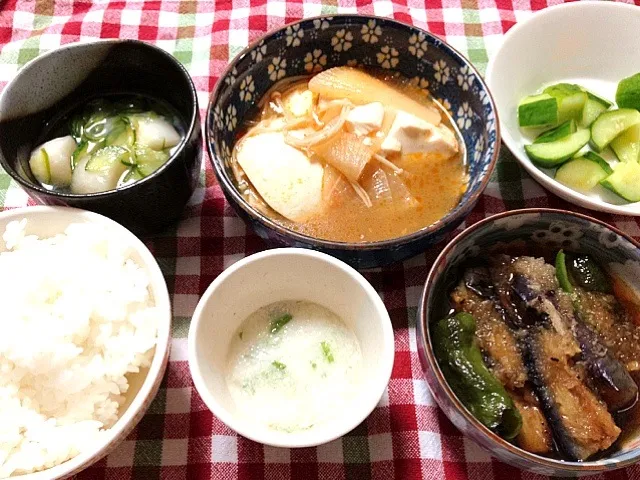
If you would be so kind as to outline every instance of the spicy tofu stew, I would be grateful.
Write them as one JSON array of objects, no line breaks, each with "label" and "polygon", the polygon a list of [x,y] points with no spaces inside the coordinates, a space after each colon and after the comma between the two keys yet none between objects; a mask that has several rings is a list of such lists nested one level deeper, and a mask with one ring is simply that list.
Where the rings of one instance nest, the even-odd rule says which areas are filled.
[{"label": "spicy tofu stew", "polygon": [[397,238],[417,231],[438,221],[457,205],[468,185],[463,141],[445,109],[426,92],[396,74],[365,71],[349,67],[335,67],[310,77],[289,78],[278,83],[262,98],[259,115],[247,124],[234,148],[231,165],[236,185],[249,204],[280,225],[312,237],[341,242],[369,242]]}]

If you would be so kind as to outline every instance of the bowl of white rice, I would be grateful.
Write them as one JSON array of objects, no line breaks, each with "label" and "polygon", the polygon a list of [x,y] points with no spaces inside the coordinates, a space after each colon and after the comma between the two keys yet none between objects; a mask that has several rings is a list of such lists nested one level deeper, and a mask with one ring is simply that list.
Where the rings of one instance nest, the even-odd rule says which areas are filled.
[{"label": "bowl of white rice", "polygon": [[171,322],[171,307],[165,280],[153,255],[139,239],[119,224],[95,213],[64,207],[30,207],[0,213],[0,303],[4,311],[0,321],[0,478],[18,478],[22,480],[51,480],[69,477],[102,458],[127,436],[144,414],[157,392],[167,364]]}]

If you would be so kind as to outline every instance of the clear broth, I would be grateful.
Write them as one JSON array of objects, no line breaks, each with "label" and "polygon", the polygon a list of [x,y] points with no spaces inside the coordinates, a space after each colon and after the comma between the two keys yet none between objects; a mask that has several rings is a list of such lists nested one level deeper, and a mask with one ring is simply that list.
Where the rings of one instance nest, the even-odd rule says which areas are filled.
[{"label": "clear broth", "polygon": [[[141,109],[145,111],[152,111],[162,116],[174,126],[180,137],[184,138],[185,134],[185,129],[183,120],[177,110],[168,103],[164,101],[144,95],[136,94],[112,94],[93,97],[86,100],[60,115],[56,116],[46,123],[42,133],[34,145],[40,145],[50,140],[72,134],[70,125],[74,117],[90,109],[91,102],[104,101],[112,103],[132,103],[137,105]],[[72,193],[70,187],[61,187],[39,182],[37,183],[48,190],[66,193]],[[169,150],[169,159],[173,155],[180,145],[180,143]],[[126,182],[133,183],[138,180]],[[118,188],[122,186],[119,181]]]}]

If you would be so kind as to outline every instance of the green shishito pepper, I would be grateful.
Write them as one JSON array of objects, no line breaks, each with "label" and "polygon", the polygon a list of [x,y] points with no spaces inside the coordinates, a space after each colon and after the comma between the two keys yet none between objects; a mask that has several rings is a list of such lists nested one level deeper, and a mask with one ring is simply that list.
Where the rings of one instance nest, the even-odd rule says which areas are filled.
[{"label": "green shishito pepper", "polygon": [[436,322],[432,330],[434,351],[442,371],[450,387],[474,417],[487,427],[507,439],[512,439],[518,434],[522,425],[522,419],[511,398],[502,385],[489,371],[483,361],[481,351],[474,342],[476,326],[474,318],[469,314],[461,312]]}]

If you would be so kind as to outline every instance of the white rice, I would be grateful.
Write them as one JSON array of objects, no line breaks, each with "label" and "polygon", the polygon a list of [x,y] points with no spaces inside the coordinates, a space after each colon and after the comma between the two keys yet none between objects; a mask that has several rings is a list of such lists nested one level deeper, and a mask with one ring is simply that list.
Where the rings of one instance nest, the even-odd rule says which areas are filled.
[{"label": "white rice", "polygon": [[0,450],[0,478],[46,469],[63,462],[84,451],[92,450],[118,418],[119,410],[129,386],[126,375],[150,365],[157,336],[157,312],[149,290],[149,276],[131,257],[131,251],[124,240],[96,224],[71,224],[63,234],[45,240],[25,235],[26,219],[8,224],[3,237],[7,251],[0,254]]}]

